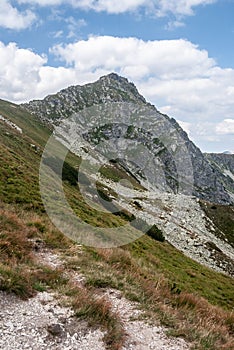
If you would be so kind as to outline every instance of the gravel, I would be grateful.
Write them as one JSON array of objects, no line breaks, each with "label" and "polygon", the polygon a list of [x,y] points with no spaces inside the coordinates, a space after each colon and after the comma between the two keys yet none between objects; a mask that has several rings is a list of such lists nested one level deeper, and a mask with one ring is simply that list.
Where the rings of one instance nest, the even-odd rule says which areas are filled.
[{"label": "gravel", "polygon": [[[89,329],[86,323],[75,318],[71,308],[60,306],[56,295],[48,292],[38,293],[37,296],[26,301],[20,299],[14,295],[0,292],[0,330],[1,334],[0,343],[0,348],[6,350],[22,350],[26,349],[41,350],[85,350],[89,349],[96,350],[105,350],[105,345],[102,339],[105,334],[98,329]],[[137,350],[189,350],[188,344],[182,339],[171,338],[166,335],[166,329],[160,326],[150,324],[145,321],[137,320],[141,313],[137,304],[130,302],[121,296],[120,292],[113,290],[109,290],[102,293],[109,299],[112,305],[113,311],[117,312],[121,318],[127,334],[127,340],[123,350],[128,350],[132,349]]]},{"label": "gravel", "polygon": [[55,295],[47,292],[39,293],[34,298],[24,301],[13,295],[2,292],[0,292],[0,331],[1,335],[0,342],[0,348],[6,350],[24,350],[28,349],[39,350],[79,350],[85,350],[89,349],[102,350],[105,348],[102,339],[104,335],[100,330],[89,329],[85,322],[81,322],[74,317],[73,311],[69,308],[60,306]]}]

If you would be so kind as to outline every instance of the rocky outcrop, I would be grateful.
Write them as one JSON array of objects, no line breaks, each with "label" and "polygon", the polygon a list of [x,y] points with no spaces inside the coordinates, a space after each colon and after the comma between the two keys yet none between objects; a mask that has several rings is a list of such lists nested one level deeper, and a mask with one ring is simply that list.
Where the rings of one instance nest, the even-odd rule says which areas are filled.
[{"label": "rocky outcrop", "polygon": [[108,102],[130,102],[139,104],[147,104],[146,100],[139,93],[133,83],[129,83],[127,79],[119,76],[114,73],[109,74],[109,75],[102,77],[96,82],[87,84],[83,86],[72,86],[62,90],[56,94],[47,96],[44,100],[34,100],[28,103],[22,104],[24,108],[40,117],[43,120],[52,120],[54,121],[62,118],[66,118],[86,107],[88,107],[96,104],[100,104]]}]

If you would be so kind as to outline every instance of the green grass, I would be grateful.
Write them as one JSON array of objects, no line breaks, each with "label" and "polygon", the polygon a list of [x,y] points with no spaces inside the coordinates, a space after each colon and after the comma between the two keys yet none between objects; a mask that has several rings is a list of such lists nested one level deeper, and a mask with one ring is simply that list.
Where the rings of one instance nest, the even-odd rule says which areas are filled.
[{"label": "green grass", "polygon": [[168,279],[170,286],[176,285],[178,290],[195,293],[195,294],[205,298],[212,304],[221,306],[227,309],[234,309],[234,280],[226,275],[216,272],[198,263],[184,255],[169,244],[148,240],[145,236],[133,243],[130,248],[134,257],[144,259],[145,263],[154,270],[154,262],[156,258],[157,271],[163,274]]},{"label": "green grass", "polygon": [[[4,123],[0,122],[0,161],[1,165],[0,178],[0,199],[6,203],[12,203],[21,205],[25,209],[29,209],[44,212],[44,209],[40,195],[39,186],[39,170],[42,150],[46,142],[50,135],[50,131],[42,126],[38,120],[20,109],[15,108],[11,104],[0,101],[0,113],[7,118],[21,127],[23,131],[23,135],[16,132]],[[80,162],[80,158],[69,152],[64,163],[62,176],[64,183],[64,189],[69,203],[79,217],[86,222],[94,226],[107,227],[115,227],[124,224],[124,220],[112,214],[104,214],[94,209],[89,207],[79,190],[78,183],[78,169]],[[59,159],[47,159],[50,168],[56,173],[59,166]],[[36,152],[30,145],[36,143],[33,138],[36,130],[39,134],[36,139],[38,147],[40,147],[41,152]],[[89,186],[88,179],[82,174],[83,184]],[[102,191],[100,185],[98,190]],[[110,190],[112,196],[114,192]]]},{"label": "green grass", "polygon": [[119,182],[121,180],[125,180],[129,181],[131,187],[132,186],[134,189],[139,190],[145,190],[143,186],[133,177],[125,171],[121,165],[116,162],[116,163],[111,164],[107,164],[101,167],[99,171],[102,176],[115,182]]},{"label": "green grass", "polygon": [[86,276],[86,289],[113,288],[120,290],[125,297],[140,304],[143,310],[153,319],[159,319],[166,326],[174,336],[183,336],[189,341],[194,343],[194,349],[221,349],[224,344],[229,341],[229,334],[233,332],[232,324],[234,317],[233,313],[228,312],[234,308],[233,279],[208,269],[185,257],[173,247],[166,243],[155,242],[151,238],[144,236],[136,242],[126,247],[106,250],[102,249],[85,249],[82,254],[66,256],[67,268],[76,270],[79,265],[79,272]]}]

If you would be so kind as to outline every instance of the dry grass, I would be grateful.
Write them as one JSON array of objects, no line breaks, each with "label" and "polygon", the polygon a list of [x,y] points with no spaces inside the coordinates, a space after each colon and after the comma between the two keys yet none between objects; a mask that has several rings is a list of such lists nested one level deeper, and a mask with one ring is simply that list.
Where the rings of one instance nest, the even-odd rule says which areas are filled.
[{"label": "dry grass", "polygon": [[102,298],[98,298],[94,295],[92,291],[82,288],[77,289],[72,304],[78,318],[82,318],[88,320],[90,326],[95,327],[101,327],[105,333],[104,340],[106,345],[106,349],[115,350],[120,350],[124,343],[126,336],[123,326],[120,319],[116,313],[111,310],[111,303],[103,297]]},{"label": "dry grass", "polygon": [[0,261],[10,265],[15,264],[19,262],[26,262],[31,259],[31,255],[32,245],[28,239],[33,233],[34,235],[36,230],[28,228],[23,222],[16,214],[7,210],[0,209]]},{"label": "dry grass", "polygon": [[[159,320],[168,327],[169,333],[174,336],[181,336],[191,342],[196,350],[221,350],[234,349],[234,313],[212,304],[197,294],[180,289],[176,284],[172,285],[170,279],[161,271],[162,260],[151,251],[144,250],[144,254],[133,254],[129,247],[110,249],[81,249],[73,244],[56,230],[46,217],[32,212],[22,212],[17,208],[2,205],[0,209],[0,289],[16,293],[24,298],[32,296],[39,290],[55,289],[61,292],[66,290],[69,295],[77,317],[86,319],[92,327],[101,327],[105,332],[105,341],[107,349],[120,350],[126,337],[120,318],[111,309],[111,304],[104,298],[98,298],[98,288],[106,288],[111,287],[121,290],[127,298],[139,302],[146,314],[152,319]],[[63,252],[67,262],[64,269],[52,269],[48,267],[39,265],[34,260],[33,246],[30,239],[41,239],[47,248],[53,249],[57,252]],[[77,268],[85,276],[86,282],[85,286],[81,288],[70,284],[64,276],[64,271]],[[195,280],[198,273],[189,268],[189,276]]]},{"label": "dry grass", "polygon": [[[116,248],[118,249],[103,249],[91,250],[88,255],[90,261],[90,252],[93,256],[92,266],[88,269],[86,265],[86,272],[88,276],[86,282],[86,286],[99,288],[113,287],[121,290],[126,297],[139,302],[146,313],[146,316],[159,321],[168,327],[170,335],[183,337],[191,343],[194,349],[198,350],[211,349],[209,350],[234,349],[234,313],[217,306],[212,305],[205,299],[198,295],[182,291],[175,285],[172,286],[168,279],[162,274],[151,270],[150,265],[144,264],[143,258],[135,259],[127,249]],[[85,253],[78,257],[75,263],[82,267],[86,262]],[[151,257],[150,262],[155,260]],[[156,261],[159,264],[158,258]]]},{"label": "dry grass", "polygon": [[54,244],[64,244],[59,235],[53,235],[46,225],[44,225],[44,221],[35,215],[27,214],[6,205],[1,204],[0,211],[0,289],[5,291],[12,292],[25,299],[29,297],[34,296],[37,290],[41,291],[50,288],[54,288],[67,282],[63,275],[63,271],[59,270],[54,270],[48,267],[38,264],[35,260],[34,244],[31,238],[41,238],[44,234],[46,238],[53,236],[53,240],[51,239]]},{"label": "dry grass", "polygon": [[[175,298],[176,306],[178,313],[178,317],[181,318],[181,325],[177,332],[186,333],[188,337],[193,338],[191,331],[195,334],[199,334],[199,340],[196,348],[203,349],[205,342],[209,342],[214,345],[214,349],[234,349],[234,312],[225,311],[219,307],[211,305],[203,298],[194,295],[190,293],[182,293]],[[192,327],[189,333],[189,325]],[[187,318],[189,315],[189,324]],[[233,347],[230,347],[231,343]]]}]

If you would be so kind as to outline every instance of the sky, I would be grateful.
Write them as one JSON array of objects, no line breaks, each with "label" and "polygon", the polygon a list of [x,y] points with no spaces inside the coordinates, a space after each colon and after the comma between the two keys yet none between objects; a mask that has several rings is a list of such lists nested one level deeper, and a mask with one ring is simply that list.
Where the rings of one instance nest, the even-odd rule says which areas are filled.
[{"label": "sky", "polygon": [[111,72],[115,72],[127,78],[136,85],[140,93],[160,111],[176,119],[188,134],[191,140],[205,152],[215,152],[234,151],[234,0],[0,0],[0,98],[17,103],[45,97],[71,85],[82,84],[95,81],[100,77]]}]

